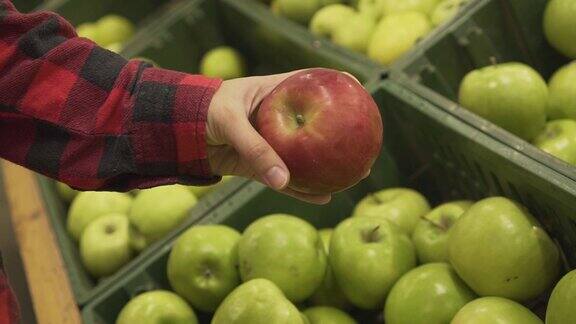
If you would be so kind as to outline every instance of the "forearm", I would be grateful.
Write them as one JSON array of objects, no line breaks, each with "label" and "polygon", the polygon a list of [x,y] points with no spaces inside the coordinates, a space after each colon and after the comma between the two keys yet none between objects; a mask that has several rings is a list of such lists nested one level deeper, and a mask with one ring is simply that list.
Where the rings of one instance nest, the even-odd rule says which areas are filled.
[{"label": "forearm", "polygon": [[207,109],[213,95],[221,81],[155,68],[140,61],[127,61],[120,56],[99,47],[89,40],[77,37],[72,26],[56,14],[44,13],[25,15],[18,13],[8,1],[0,0],[0,156],[81,189],[121,190],[173,183],[202,184],[217,181],[210,171],[207,160],[205,133]]}]

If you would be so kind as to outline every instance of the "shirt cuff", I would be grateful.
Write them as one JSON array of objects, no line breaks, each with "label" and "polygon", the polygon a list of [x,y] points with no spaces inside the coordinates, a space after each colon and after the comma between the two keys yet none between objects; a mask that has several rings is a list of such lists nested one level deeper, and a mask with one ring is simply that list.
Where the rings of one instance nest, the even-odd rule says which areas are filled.
[{"label": "shirt cuff", "polygon": [[220,86],[222,80],[172,71],[156,68],[147,68],[143,71],[137,87],[132,115],[133,122],[131,136],[132,145],[134,151],[136,170],[143,175],[161,177],[178,176],[181,183],[202,185],[216,183],[222,178],[213,174],[210,168],[208,160],[206,136],[206,128],[208,109],[213,96]]}]

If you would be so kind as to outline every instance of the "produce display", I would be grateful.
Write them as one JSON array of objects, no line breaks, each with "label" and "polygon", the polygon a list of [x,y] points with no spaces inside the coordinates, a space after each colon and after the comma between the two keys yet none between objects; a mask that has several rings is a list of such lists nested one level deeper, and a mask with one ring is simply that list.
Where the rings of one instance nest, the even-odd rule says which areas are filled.
[{"label": "produce display", "polygon": [[310,31],[317,36],[329,39],[336,44],[356,52],[367,55],[371,59],[384,65],[390,65],[411,49],[415,44],[432,31],[434,27],[441,25],[455,17],[467,0],[414,0],[408,1],[386,0],[362,0],[349,2],[342,0],[325,1],[321,0],[273,0],[270,5],[274,14],[285,17],[300,24],[308,26]]},{"label": "produce display", "polygon": [[[316,229],[304,219],[290,214],[273,214],[260,216],[240,233],[232,227],[215,224],[196,225],[190,228],[177,239],[170,252],[166,266],[170,285],[193,309],[214,324],[291,323],[361,323],[355,316],[360,311],[376,311],[382,314],[386,324],[477,324],[500,323],[509,324],[544,323],[527,305],[551,290],[560,275],[559,250],[532,215],[518,202],[502,197],[491,197],[477,201],[460,200],[443,203],[430,210],[428,202],[419,192],[408,188],[388,188],[357,202],[356,211],[366,205],[367,199],[387,197],[393,207],[381,208],[369,215],[350,216],[332,228]],[[568,324],[574,313],[570,305],[576,300],[575,278],[573,271],[559,282],[551,297],[547,315],[551,324]],[[418,201],[426,207],[416,228],[425,226],[429,240],[420,240],[419,246],[437,251],[430,260],[418,260],[415,236],[416,231],[396,225],[404,218],[412,219],[412,213],[397,213],[413,208]],[[117,323],[131,310],[143,294],[137,296],[123,308]],[[159,307],[147,316],[158,316],[165,310]],[[195,318],[180,323],[197,323]]]},{"label": "produce display", "polygon": [[[547,83],[534,69],[524,63],[514,62],[507,62],[474,70],[467,74],[461,82],[458,97],[461,105],[471,111],[533,144],[544,151],[572,165],[576,165],[576,63],[572,62],[556,71]],[[549,43],[561,53],[571,59],[576,59],[576,6],[572,0],[550,0],[547,5],[544,15],[544,33]],[[522,91],[522,95],[518,95],[518,91]]]},{"label": "produce display", "polygon": [[87,38],[93,41],[99,45],[117,53],[121,51],[124,45],[134,34],[135,28],[132,22],[119,15],[111,14],[101,18],[95,22],[88,22],[78,25],[76,29],[78,36]]},{"label": "produce display", "polygon": [[130,193],[83,191],[77,191],[63,183],[55,182],[55,189],[64,204],[69,205],[66,221],[68,233],[74,242],[78,244],[82,263],[89,274],[96,279],[112,275],[148,246],[163,237],[176,227],[180,225],[197,201],[223,183],[231,179],[228,175],[219,184],[201,187],[176,185],[162,186],[149,189],[136,190]]}]

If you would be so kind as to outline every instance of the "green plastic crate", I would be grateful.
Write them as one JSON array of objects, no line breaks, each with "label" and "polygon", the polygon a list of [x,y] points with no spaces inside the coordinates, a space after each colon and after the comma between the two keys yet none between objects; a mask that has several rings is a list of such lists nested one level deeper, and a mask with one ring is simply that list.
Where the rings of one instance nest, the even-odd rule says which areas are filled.
[{"label": "green plastic crate", "polygon": [[[225,224],[241,230],[259,217],[276,212],[289,213],[302,217],[319,228],[332,227],[350,214],[356,202],[365,195],[376,190],[400,184],[416,188],[425,194],[434,205],[447,200],[464,198],[477,199],[492,195],[505,195],[524,203],[540,220],[562,248],[567,258],[567,266],[576,266],[576,219],[574,213],[576,202],[576,188],[565,185],[565,178],[545,168],[526,157],[421,99],[392,81],[370,85],[370,90],[382,111],[385,122],[385,147],[369,178],[350,190],[336,195],[328,206],[312,206],[281,195],[254,183],[247,184],[233,197],[200,220],[198,224]],[[98,297],[83,309],[84,324],[114,323],[115,319],[128,300],[141,292],[153,289],[170,289],[166,273],[166,264],[173,240],[103,294]],[[362,313],[360,323],[382,323],[375,315]],[[202,323],[209,323],[209,315],[201,314]],[[542,305],[530,305],[537,309]]]},{"label": "green plastic crate", "polygon": [[20,12],[25,13],[32,11],[44,3],[46,1],[40,0],[14,0],[12,1],[15,6]]},{"label": "green plastic crate", "polygon": [[567,183],[576,188],[576,168],[540,150],[536,147],[501,128],[458,106],[457,101],[459,85],[464,76],[471,70],[492,64],[492,57],[498,62],[517,61],[527,63],[541,73],[546,80],[553,72],[569,61],[551,48],[544,36],[542,26],[543,12],[548,0],[480,0],[468,11],[442,32],[423,42],[419,50],[400,62],[391,72],[391,78],[403,84],[415,94],[424,98],[459,119],[519,152],[541,163],[568,178]]}]

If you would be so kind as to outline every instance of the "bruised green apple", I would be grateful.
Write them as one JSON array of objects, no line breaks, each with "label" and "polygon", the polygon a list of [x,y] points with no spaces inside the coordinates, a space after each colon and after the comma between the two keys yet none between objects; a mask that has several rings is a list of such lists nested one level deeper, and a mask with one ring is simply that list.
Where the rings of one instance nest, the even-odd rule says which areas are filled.
[{"label": "bruised green apple", "polygon": [[331,38],[336,28],[341,25],[347,20],[356,15],[356,13],[354,9],[346,5],[340,4],[332,4],[324,7],[316,12],[311,21],[309,27],[311,32],[315,35],[323,37]]},{"label": "bruised green apple", "polygon": [[576,165],[576,120],[568,119],[557,119],[559,120],[554,120],[547,123],[543,132],[534,140],[534,144],[539,148],[548,153],[572,165]]},{"label": "bruised green apple", "polygon": [[71,187],[64,183],[60,182],[55,182],[56,191],[62,200],[67,203],[71,203],[78,194],[80,191],[71,188]]},{"label": "bruised green apple", "polygon": [[129,215],[130,221],[139,232],[145,237],[147,244],[151,244],[167,234],[181,223],[186,217],[191,208],[197,203],[196,197],[189,191],[187,187],[180,185],[168,185],[147,189],[141,190],[136,197],[130,210]]},{"label": "bruised green apple", "polygon": [[133,36],[134,32],[134,26],[127,18],[117,15],[112,14],[103,17],[99,19],[96,23],[96,27],[99,41],[100,41],[99,45],[104,46],[108,46],[115,43],[123,43],[129,40]]},{"label": "bruised green apple", "polygon": [[431,24],[427,16],[421,12],[411,11],[396,13],[384,17],[377,25],[368,46],[367,53],[370,58],[384,65],[389,65],[406,53],[422,38],[430,32],[431,28]]},{"label": "bruised green apple", "polygon": [[547,108],[549,119],[561,119],[568,118],[576,120],[576,61],[575,61],[557,70],[549,81],[549,96]]},{"label": "bruised green apple", "polygon": [[211,323],[213,324],[305,324],[303,317],[296,307],[287,299],[279,288],[271,281],[264,279],[254,279],[244,283],[238,287],[228,295],[217,309]]},{"label": "bruised green apple", "polygon": [[545,126],[548,95],[548,86],[539,74],[533,68],[521,63],[503,63],[482,68],[472,71],[466,75],[461,83],[459,93],[459,102],[465,108],[520,137],[525,140],[530,141],[540,133]]},{"label": "bruised green apple", "polygon": [[354,305],[363,309],[375,309],[383,306],[385,299],[395,282],[405,273],[416,266],[416,257],[413,245],[409,238],[398,226],[382,217],[366,216],[346,219],[335,228],[331,241],[329,257],[329,261],[336,280],[347,298]]},{"label": "bruised green apple", "polygon": [[319,10],[321,7],[321,0],[274,0],[277,2],[278,8],[280,15],[298,23],[306,25],[311,19],[318,9]]},{"label": "bruised green apple", "polygon": [[383,12],[384,16],[410,11],[415,11],[420,12],[426,15],[430,14],[437,4],[438,4],[439,0],[383,0],[379,0],[383,3],[381,4]]},{"label": "bruised green apple", "polygon": [[283,160],[290,171],[290,189],[311,194],[328,194],[342,191],[354,185],[366,177],[379,154],[383,138],[383,126],[379,110],[373,98],[357,80],[345,73],[329,69],[315,68],[297,72],[280,83],[262,102],[256,116],[256,128]]},{"label": "bruised green apple", "polygon": [[80,254],[83,264],[91,275],[97,278],[105,277],[114,273],[118,270],[130,260],[132,256],[132,250],[130,244],[130,236],[129,221],[126,215],[120,214],[109,214],[100,217],[89,224],[85,229],[80,240]]},{"label": "bruised green apple", "polygon": [[353,217],[373,216],[382,217],[394,223],[404,230],[406,233],[411,234],[419,220],[430,211],[430,207],[425,197],[416,191],[408,188],[389,188],[370,194],[364,198],[358,203],[353,212]]},{"label": "bruised green apple", "polygon": [[576,323],[576,313],[574,307],[576,304],[576,269],[567,274],[559,281],[554,289],[548,302],[548,307],[546,313],[546,324],[557,324]]},{"label": "bruised green apple", "polygon": [[162,290],[154,290],[138,295],[126,304],[120,313],[115,324],[198,324],[197,318],[192,308],[180,297],[174,293]]},{"label": "bruised green apple", "polygon": [[113,192],[103,192],[88,191],[79,193],[72,203],[68,211],[67,228],[73,239],[79,240],[83,231],[88,224],[103,215],[114,213],[127,214],[132,204],[132,199],[129,194]]},{"label": "bruised green apple", "polygon": [[477,202],[464,213],[452,228],[449,235],[448,250],[449,260],[463,280],[480,296],[499,296],[522,302],[531,300],[547,290],[559,274],[560,256],[557,247],[535,218],[519,203],[503,197],[490,197]]},{"label": "bruised green apple", "polygon": [[414,244],[420,263],[443,262],[448,262],[448,238],[449,232],[453,225],[464,212],[472,206],[473,201],[453,201],[441,205],[435,208],[424,216],[418,222],[412,235],[412,240]]},{"label": "bruised green apple", "polygon": [[388,295],[384,309],[385,324],[440,324],[449,323],[457,312],[465,305],[476,297],[475,293],[461,280],[451,266],[446,263],[430,263],[413,269],[400,278]]},{"label": "bruised green apple", "polygon": [[357,322],[351,317],[346,313],[336,308],[321,306],[316,307],[312,307],[307,309],[302,313],[308,318],[310,324],[356,324]]},{"label": "bruised green apple", "polygon": [[[328,263],[325,275],[321,285],[314,293],[311,297],[310,300],[313,305],[319,305],[330,306],[344,309],[349,308],[350,304],[335,279],[333,272],[329,263]],[[325,249],[326,254],[329,255],[329,248],[333,229],[322,229],[318,231]]]},{"label": "bruised green apple", "polygon": [[[499,297],[483,297],[475,300],[469,303],[462,308],[460,310],[452,320],[451,324],[494,324],[498,323],[507,324],[544,324],[539,318],[526,307],[511,300]],[[570,322],[562,322],[562,324],[567,324]]]},{"label": "bruised green apple", "polygon": [[572,0],[549,0],[544,13],[544,33],[549,43],[561,53],[569,58],[576,59],[576,3]]},{"label": "bruised green apple", "polygon": [[297,303],[309,298],[320,286],[326,272],[326,255],[323,244],[317,231],[314,227],[305,221],[294,216],[282,214],[274,214],[259,219],[252,223],[244,232],[240,240],[238,248],[240,276],[244,282],[256,278],[262,278],[270,280],[280,288],[289,300]]},{"label": "bruised green apple", "polygon": [[236,230],[222,225],[199,225],[189,229],[180,236],[175,243],[169,255],[167,270],[168,279],[174,291],[185,298],[195,308],[205,312],[213,312],[227,295],[241,282],[237,269],[238,263],[238,252],[237,248],[240,235]]},{"label": "bruised green apple", "polygon": [[376,26],[376,20],[370,15],[359,13],[361,14],[355,14],[347,18],[343,21],[333,30],[332,39],[334,43],[343,47],[359,53],[366,53],[366,51]]},{"label": "bruised green apple", "polygon": [[455,17],[461,9],[469,0],[443,0],[437,4],[431,14],[430,19],[431,17],[431,22],[433,26],[438,26],[444,23],[449,21]]},{"label": "bruised green apple", "polygon": [[220,46],[208,51],[202,58],[200,64],[200,73],[206,76],[211,77],[220,78],[225,80],[244,77],[246,74],[246,65],[243,56],[234,48],[226,46]]}]

